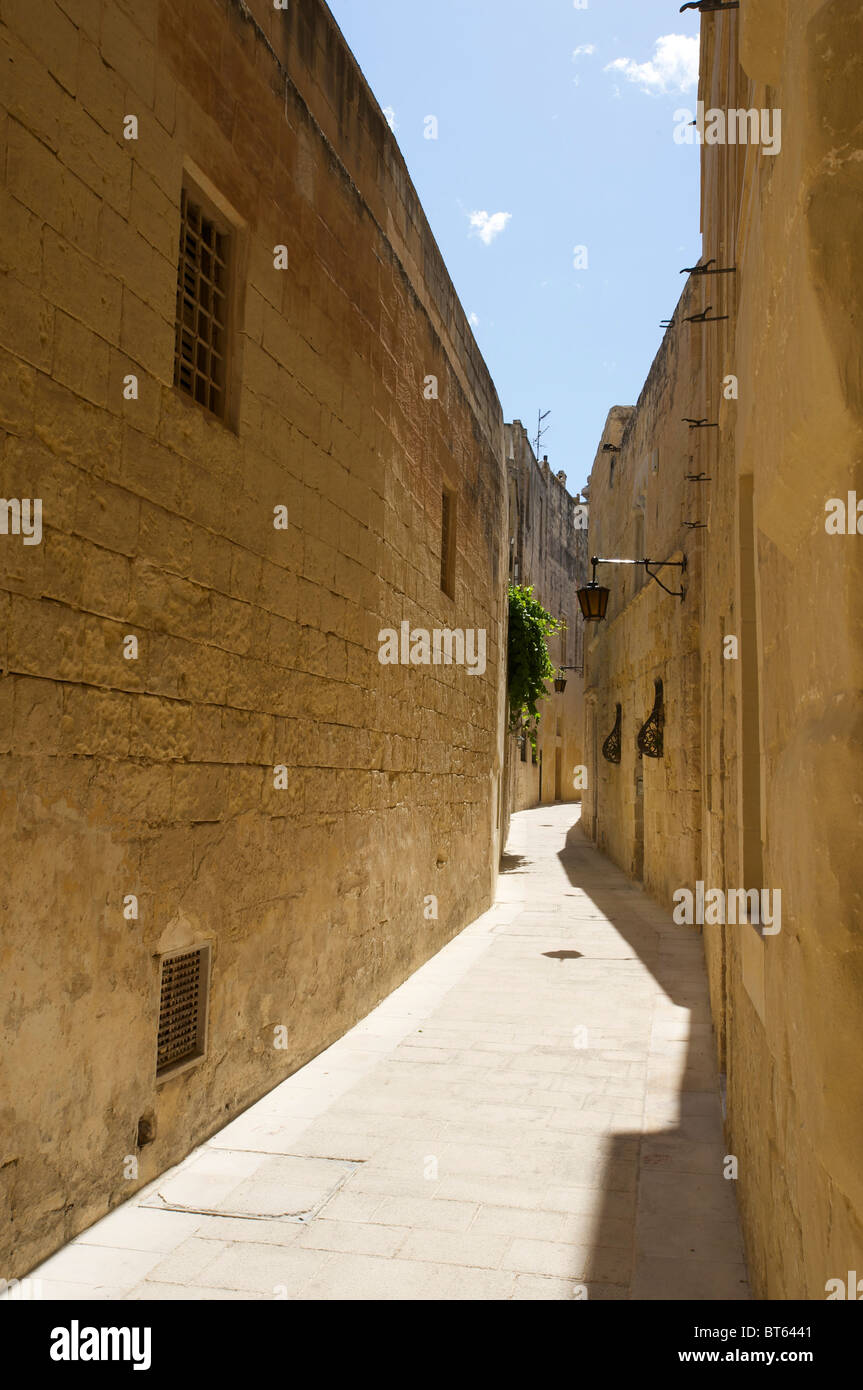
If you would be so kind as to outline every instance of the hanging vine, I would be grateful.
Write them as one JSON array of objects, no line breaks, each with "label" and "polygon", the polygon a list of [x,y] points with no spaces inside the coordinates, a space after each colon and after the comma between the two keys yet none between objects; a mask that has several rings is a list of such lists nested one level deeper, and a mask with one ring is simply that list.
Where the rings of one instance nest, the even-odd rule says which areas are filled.
[{"label": "hanging vine", "polygon": [[530,740],[532,748],[536,750],[536,732],[540,718],[536,702],[549,696],[545,683],[557,674],[549,655],[547,639],[559,631],[561,624],[547,612],[533,596],[533,587],[510,584],[508,588],[509,603],[508,654],[508,695],[510,732],[526,735]]}]

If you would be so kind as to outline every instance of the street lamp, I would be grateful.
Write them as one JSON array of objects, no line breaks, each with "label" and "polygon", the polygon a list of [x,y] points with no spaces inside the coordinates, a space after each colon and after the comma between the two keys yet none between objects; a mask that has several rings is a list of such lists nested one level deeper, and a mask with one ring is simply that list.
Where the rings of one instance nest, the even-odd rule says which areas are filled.
[{"label": "street lamp", "polygon": [[604,619],[610,590],[598,584],[596,578],[596,568],[598,564],[624,564],[643,565],[646,573],[667,593],[683,600],[686,592],[683,586],[679,592],[669,589],[650,568],[677,567],[685,574],[687,567],[687,561],[685,555],[680,562],[650,560],[649,558],[633,559],[592,557],[592,580],[585,586],[576,591],[585,622],[595,623]]},{"label": "street lamp", "polygon": [[583,666],[577,665],[571,666],[561,666],[557,668],[557,674],[553,681],[555,693],[563,693],[566,687],[567,681],[564,673],[568,671],[576,671],[579,675],[583,675]]},{"label": "street lamp", "polygon": [[596,566],[599,561],[595,557],[592,561],[593,567],[593,576],[590,583],[576,592],[585,623],[595,623],[604,620],[610,591],[607,587],[600,586],[596,580]]}]

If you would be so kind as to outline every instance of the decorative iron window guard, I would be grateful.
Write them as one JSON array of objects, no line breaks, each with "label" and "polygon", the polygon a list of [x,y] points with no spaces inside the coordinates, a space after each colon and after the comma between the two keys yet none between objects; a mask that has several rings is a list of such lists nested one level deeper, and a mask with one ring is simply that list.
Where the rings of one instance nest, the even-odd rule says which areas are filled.
[{"label": "decorative iron window guard", "polygon": [[655,695],[653,709],[637,735],[637,746],[640,754],[654,758],[662,758],[664,751],[664,718],[663,685],[662,679],[654,679]]},{"label": "decorative iron window guard", "polygon": [[603,743],[602,748],[603,757],[610,763],[617,764],[621,763],[621,734],[622,708],[621,703],[616,703],[616,720],[612,730]]}]

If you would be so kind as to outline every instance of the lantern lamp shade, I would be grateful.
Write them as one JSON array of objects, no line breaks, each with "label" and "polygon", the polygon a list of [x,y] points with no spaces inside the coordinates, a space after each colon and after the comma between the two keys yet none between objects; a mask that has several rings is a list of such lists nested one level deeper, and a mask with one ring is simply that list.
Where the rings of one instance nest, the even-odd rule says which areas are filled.
[{"label": "lantern lamp shade", "polygon": [[565,677],[559,676],[555,678],[553,683],[555,692],[562,693],[565,691],[567,682]]},{"label": "lantern lamp shade", "polygon": [[577,596],[585,622],[599,622],[605,618],[609,594],[609,589],[598,584],[594,581],[584,587],[577,590]]}]

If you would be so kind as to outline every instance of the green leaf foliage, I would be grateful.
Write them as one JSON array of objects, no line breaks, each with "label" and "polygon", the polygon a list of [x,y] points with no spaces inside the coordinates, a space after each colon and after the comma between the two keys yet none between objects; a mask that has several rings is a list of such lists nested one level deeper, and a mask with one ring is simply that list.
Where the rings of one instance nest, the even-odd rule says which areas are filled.
[{"label": "green leaf foliage", "polygon": [[526,733],[535,749],[536,731],[540,717],[536,702],[549,696],[544,682],[554,677],[555,671],[548,652],[547,639],[559,631],[561,625],[533,597],[533,587],[509,584],[508,677],[509,725],[511,733]]}]

